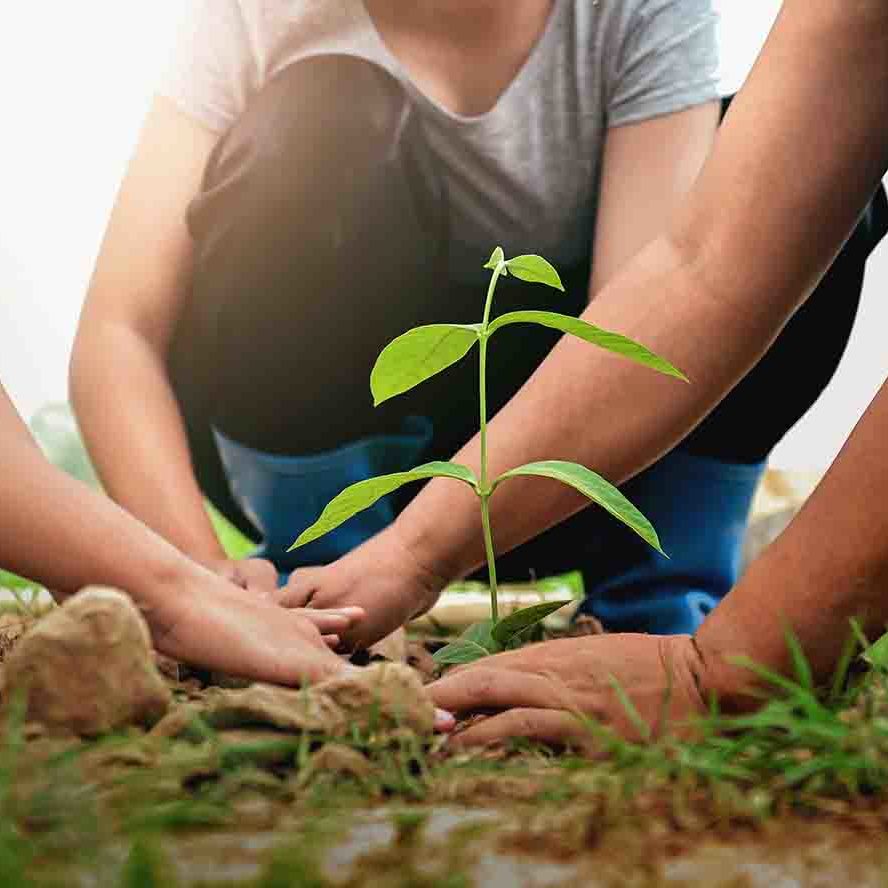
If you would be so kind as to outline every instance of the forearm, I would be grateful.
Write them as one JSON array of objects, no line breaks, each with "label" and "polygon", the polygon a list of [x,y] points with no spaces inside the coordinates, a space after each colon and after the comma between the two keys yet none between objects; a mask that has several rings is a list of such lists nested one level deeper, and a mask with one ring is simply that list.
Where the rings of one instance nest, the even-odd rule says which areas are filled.
[{"label": "forearm", "polygon": [[158,351],[130,328],[114,322],[94,321],[79,332],[72,364],[71,382],[72,398],[88,449],[107,492],[114,500],[186,554],[204,563],[225,557],[203,505],[203,497],[193,473],[183,422]]},{"label": "forearm", "polygon": [[123,588],[139,602],[149,602],[162,588],[179,583],[191,572],[200,571],[178,552],[108,500],[48,464],[0,388],[0,464],[3,470],[0,474],[0,565],[34,579],[63,597],[89,584],[105,584]]},{"label": "forearm", "polygon": [[[687,372],[692,384],[684,385],[567,338],[559,344],[520,393],[491,423],[489,445],[493,473],[540,458],[577,460],[619,484],[648,465],[686,436],[758,360],[831,262],[882,173],[888,145],[882,118],[888,80],[888,59],[881,48],[888,22],[885,4],[864,1],[850,9],[838,0],[789,1],[756,69],[721,130],[714,151],[685,206],[665,235],[642,252],[624,273],[606,287],[584,315],[587,320],[639,340]],[[434,481],[403,514],[398,525],[403,539],[437,572],[455,576],[481,564],[480,525],[472,495],[445,481]],[[554,484],[533,480],[503,484],[492,501],[498,549],[508,549],[570,514],[584,504],[578,497]],[[473,440],[455,459],[477,466],[478,444]]]},{"label": "forearm", "polygon": [[[780,325],[767,311],[756,315],[736,311],[729,302],[712,299],[678,251],[661,241],[647,250],[621,279],[623,293],[603,294],[583,316],[588,321],[638,339],[683,369],[692,380],[691,386],[654,373],[566,336],[515,398],[497,416],[489,427],[489,455],[492,477],[512,467],[537,460],[562,459],[586,465],[617,484],[646,467],[691,429],[768,346]],[[477,505],[456,485],[432,482],[401,516],[398,523],[406,539],[419,553],[436,552],[435,556],[419,556],[439,573],[450,576],[463,575],[484,561]],[[569,488],[540,479],[512,480],[500,487],[491,502],[497,550],[506,551],[584,507],[587,501]],[[714,354],[709,343],[710,331],[731,326],[736,333]],[[477,469],[479,452],[477,439],[472,441],[454,458]],[[453,553],[447,564],[437,560],[442,552]],[[448,515],[446,524],[432,517]]]},{"label": "forearm", "polygon": [[709,688],[719,692],[728,705],[742,705],[745,697],[741,690],[751,675],[728,664],[730,656],[741,654],[778,671],[792,671],[786,640],[787,629],[797,636],[818,680],[827,680],[850,634],[850,618],[858,618],[871,638],[883,633],[888,622],[888,486],[888,464],[885,459],[885,442],[888,437],[888,383],[880,391],[821,484],[784,534],[752,565],[742,580],[705,622],[696,636],[708,666]]}]

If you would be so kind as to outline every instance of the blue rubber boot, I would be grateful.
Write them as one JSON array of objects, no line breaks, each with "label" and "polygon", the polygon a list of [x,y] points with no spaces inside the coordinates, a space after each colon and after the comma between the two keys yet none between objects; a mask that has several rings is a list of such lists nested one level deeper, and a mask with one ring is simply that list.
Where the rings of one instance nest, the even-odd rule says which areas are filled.
[{"label": "blue rubber boot", "polygon": [[301,532],[318,518],[326,504],[349,485],[379,475],[408,470],[414,467],[431,440],[432,428],[430,421],[420,417],[408,417],[399,434],[370,437],[351,443],[336,450],[309,456],[287,456],[265,453],[231,440],[214,428],[214,434],[234,499],[261,533],[264,541],[254,555],[272,560],[283,577],[299,566],[327,564],[342,556],[391,523],[395,517],[391,494],[325,536],[293,552],[287,551]]},{"label": "blue rubber boot", "polygon": [[[632,546],[633,562],[630,567],[616,554],[617,565],[596,565],[596,573],[603,578],[592,587],[584,609],[598,617],[609,631],[645,632],[659,634],[692,634],[738,579],[743,545],[751,503],[766,463],[749,464],[728,463],[675,450],[621,489],[655,526],[668,559],[648,547]],[[621,546],[616,544],[612,550],[619,553]]]}]

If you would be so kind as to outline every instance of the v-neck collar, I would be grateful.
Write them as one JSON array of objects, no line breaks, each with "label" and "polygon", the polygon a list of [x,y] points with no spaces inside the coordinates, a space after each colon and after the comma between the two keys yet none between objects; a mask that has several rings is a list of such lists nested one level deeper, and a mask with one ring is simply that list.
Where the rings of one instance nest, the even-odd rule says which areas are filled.
[{"label": "v-neck collar", "polygon": [[470,125],[481,124],[495,116],[497,112],[524,83],[531,81],[544,61],[559,28],[560,20],[571,0],[555,0],[544,27],[520,69],[499,95],[490,109],[476,115],[464,115],[452,110],[427,94],[416,82],[410,72],[388,45],[375,23],[363,0],[354,0],[359,15],[363,18],[371,38],[384,58],[417,100],[442,117],[457,124]]}]

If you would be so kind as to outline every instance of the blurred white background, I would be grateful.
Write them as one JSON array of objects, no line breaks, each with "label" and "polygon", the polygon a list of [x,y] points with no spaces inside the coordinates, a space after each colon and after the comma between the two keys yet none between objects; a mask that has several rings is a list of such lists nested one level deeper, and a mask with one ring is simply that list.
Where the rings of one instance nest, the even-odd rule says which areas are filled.
[{"label": "blurred white background", "polygon": [[[158,75],[171,48],[182,13],[183,0],[153,0],[149,3],[121,3],[116,0],[80,0],[76,3],[18,3],[4,15],[4,39],[0,63],[4,116],[0,157],[0,378],[26,419],[44,402],[66,398],[66,367],[78,313],[113,199]],[[776,450],[771,463],[781,468],[820,469],[829,463],[888,373],[888,354],[883,335],[888,315],[882,296],[888,277],[888,246],[883,245],[870,262],[862,309],[845,360],[826,394]],[[741,84],[779,8],[779,0],[721,0],[724,89],[731,92]]]}]

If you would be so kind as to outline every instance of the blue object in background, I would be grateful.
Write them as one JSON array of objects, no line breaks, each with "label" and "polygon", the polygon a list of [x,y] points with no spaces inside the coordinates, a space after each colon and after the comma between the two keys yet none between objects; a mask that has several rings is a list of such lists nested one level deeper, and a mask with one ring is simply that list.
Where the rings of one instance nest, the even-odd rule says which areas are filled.
[{"label": "blue object in background", "polygon": [[328,502],[350,485],[375,476],[409,470],[414,467],[431,440],[432,428],[430,421],[420,417],[409,417],[398,434],[369,437],[328,452],[307,456],[288,456],[265,453],[231,440],[214,428],[214,434],[234,499],[262,535],[263,541],[254,555],[271,560],[283,575],[301,566],[330,563],[390,524],[394,518],[393,495],[388,495],[323,537],[293,552],[287,551],[300,533],[317,519]]},{"label": "blue object in background", "polygon": [[634,539],[602,548],[602,563],[596,564],[593,582],[587,577],[588,596],[583,609],[597,616],[608,630],[670,634],[693,633],[738,579],[750,507],[766,463],[745,464],[724,462],[675,450],[621,488],[624,493],[654,525],[668,559]]}]

